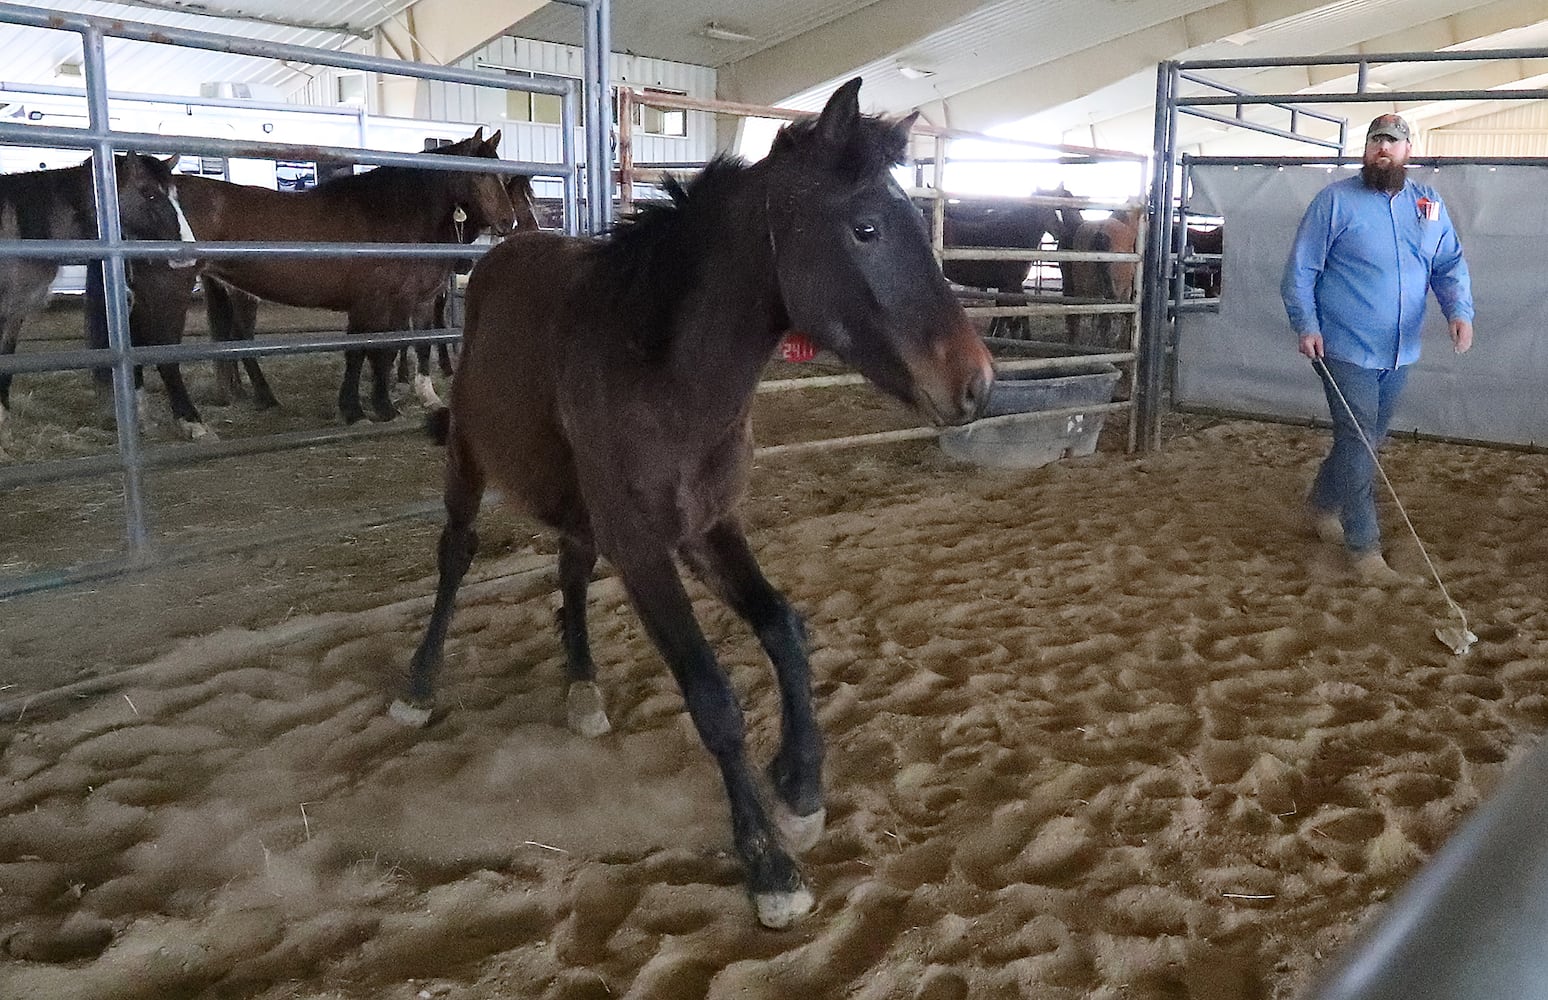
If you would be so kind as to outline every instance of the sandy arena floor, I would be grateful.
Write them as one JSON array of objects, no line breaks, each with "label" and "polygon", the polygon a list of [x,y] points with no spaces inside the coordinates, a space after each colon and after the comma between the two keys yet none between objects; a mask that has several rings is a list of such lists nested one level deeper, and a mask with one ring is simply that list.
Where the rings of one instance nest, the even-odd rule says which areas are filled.
[{"label": "sandy arena floor", "polygon": [[[1292,997],[1440,844],[1548,725],[1548,457],[1403,441],[1389,446],[1388,470],[1482,641],[1467,657],[1454,657],[1430,635],[1447,618],[1433,583],[1367,588],[1300,526],[1298,501],[1326,443],[1323,431],[1177,418],[1161,455],[1132,459],[1110,442],[1095,456],[1021,473],[957,466],[923,443],[766,461],[757,469],[746,515],[766,571],[810,618],[817,703],[829,742],[829,830],[804,861],[818,909],[793,932],[759,930],[741,889],[717,773],[686,722],[677,690],[611,578],[592,587],[593,643],[615,733],[587,742],[564,730],[561,656],[543,583],[552,545],[519,517],[493,512],[449,644],[440,715],[421,733],[391,723],[383,709],[422,629],[433,584],[433,518],[298,542],[0,604],[0,997],[22,1000],[541,998],[863,998],[867,1000],[1263,1000]],[[151,485],[159,532],[185,542],[436,498],[439,455],[419,438],[404,437],[161,473]],[[118,535],[112,482],[12,490],[0,518],[6,572],[89,554]],[[754,639],[698,589],[699,614],[745,700],[753,756],[766,761],[777,737],[777,692]],[[757,415],[763,443],[908,423],[892,404],[856,394],[774,400]],[[334,359],[273,374],[286,410],[257,418],[239,406],[209,409],[223,437],[331,420]],[[24,432],[60,412],[81,453],[95,448],[91,393],[78,376],[21,383],[13,452],[58,455]],[[1384,508],[1393,565],[1416,578],[1423,562]]]}]

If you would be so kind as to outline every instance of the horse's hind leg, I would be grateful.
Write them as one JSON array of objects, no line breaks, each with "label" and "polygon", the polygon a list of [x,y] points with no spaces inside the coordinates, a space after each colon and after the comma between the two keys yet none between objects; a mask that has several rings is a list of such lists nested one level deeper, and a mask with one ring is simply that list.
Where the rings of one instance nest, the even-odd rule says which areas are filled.
[{"label": "horse's hind leg", "polygon": [[368,352],[372,378],[372,407],[374,414],[373,419],[382,422],[393,420],[400,414],[391,399],[390,386],[390,376],[394,352],[390,349],[373,349]]},{"label": "horse's hind leg", "polygon": [[455,595],[479,545],[474,523],[483,493],[484,477],[465,445],[459,440],[454,424],[447,445],[447,462],[444,499],[448,519],[439,539],[437,557],[439,578],[432,613],[424,636],[413,658],[404,689],[389,709],[389,714],[399,722],[418,727],[428,723],[434,704],[434,683],[443,659],[444,644],[454,609]]},{"label": "horse's hind leg", "polygon": [[689,713],[706,748],[717,760],[728,795],[735,845],[745,867],[759,922],[771,928],[786,928],[810,910],[814,902],[794,861],[782,846],[759,798],[757,787],[746,758],[743,715],[732,686],[705,639],[693,615],[692,606],[670,554],[661,553],[616,559],[627,591],[650,636],[671,669],[683,693]]},{"label": "horse's hind leg", "polygon": [[361,370],[364,359],[364,352],[360,350],[346,350],[345,355],[345,370],[339,393],[338,402],[339,411],[346,423],[353,424],[364,418],[364,412],[359,401],[359,387]]},{"label": "horse's hind leg", "polygon": [[431,344],[426,344],[413,344],[416,364],[416,372],[413,378],[414,393],[423,407],[428,410],[438,409],[444,405],[436,392],[431,377]]},{"label": "horse's hind leg", "polygon": [[567,689],[567,725],[571,731],[586,737],[605,735],[611,728],[600,691],[595,681],[595,668],[590,651],[586,620],[587,589],[597,556],[591,538],[565,534],[560,539],[558,571],[562,600],[556,619],[566,656]]},{"label": "horse's hind leg", "polygon": [[769,777],[777,795],[776,818],[786,843],[798,854],[810,849],[823,832],[826,817],[822,787],[823,738],[813,712],[806,632],[801,617],[763,575],[738,523],[728,520],[717,525],[683,552],[694,572],[752,627],[775,669],[781,694],[781,745],[769,768]]}]

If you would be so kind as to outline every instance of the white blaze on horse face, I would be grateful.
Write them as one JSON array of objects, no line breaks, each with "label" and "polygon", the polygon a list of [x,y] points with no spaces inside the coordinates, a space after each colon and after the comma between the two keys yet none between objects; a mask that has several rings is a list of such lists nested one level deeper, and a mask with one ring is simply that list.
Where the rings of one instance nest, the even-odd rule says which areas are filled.
[{"label": "white blaze on horse face", "polygon": [[[175,180],[168,188],[169,199],[174,209],[179,223],[180,241],[185,242],[195,242],[195,236],[182,208],[177,194]],[[177,258],[169,260],[170,267],[181,269],[193,266],[197,261],[192,258]]]}]

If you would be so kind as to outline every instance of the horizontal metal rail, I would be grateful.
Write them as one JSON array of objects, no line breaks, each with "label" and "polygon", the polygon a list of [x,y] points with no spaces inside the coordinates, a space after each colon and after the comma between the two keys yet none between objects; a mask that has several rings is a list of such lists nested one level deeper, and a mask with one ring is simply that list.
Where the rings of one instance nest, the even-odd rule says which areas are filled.
[{"label": "horizontal metal rail", "polygon": [[988,317],[1111,314],[1133,314],[1139,311],[1139,303],[1130,302],[1064,304],[1046,303],[1009,306],[965,306],[964,310],[969,316]]},{"label": "horizontal metal rail", "polygon": [[[429,330],[350,334],[345,333],[282,337],[270,336],[237,341],[220,341],[133,347],[124,354],[136,365],[177,364],[205,360],[230,360],[298,354],[393,348],[421,344],[455,343],[462,337],[459,330],[433,329]],[[71,351],[41,351],[0,357],[0,373],[16,374],[76,370],[106,367],[118,359],[119,353],[109,348]]]},{"label": "horizontal metal rail", "polygon": [[1193,117],[1276,137],[1337,150],[1342,150],[1344,143],[1340,141],[1323,139],[1291,130],[1281,129],[1261,123],[1254,122],[1238,116],[1223,115],[1196,108],[1178,108],[1179,113]]},{"label": "horizontal metal rail", "polygon": [[[1548,99],[1548,89],[1491,89],[1419,91],[1353,91],[1319,92],[1314,96],[1318,103],[1375,103],[1390,104],[1432,101],[1448,101],[1541,100]],[[1180,107],[1199,107],[1245,105],[1279,105],[1308,99],[1308,94],[1274,94],[1250,96],[1213,96],[1177,97],[1175,103]]]},{"label": "horizontal metal rail", "polygon": [[0,254],[10,257],[65,261],[116,257],[151,260],[173,260],[194,258],[209,260],[251,257],[276,258],[317,258],[426,259],[453,260],[477,258],[491,249],[488,244],[418,243],[283,242],[271,241],[122,241],[110,251],[98,240],[42,240],[0,241]]},{"label": "horizontal metal rail", "polygon": [[[367,424],[287,432],[250,438],[167,445],[144,449],[141,454],[141,468],[172,468],[243,455],[260,454],[358,440],[423,433],[423,429],[414,422],[387,424]],[[0,489],[120,473],[123,469],[116,453],[0,468]]]},{"label": "horizontal metal rail", "polygon": [[570,85],[557,78],[515,77],[499,72],[417,63],[406,65],[402,60],[277,42],[248,39],[182,27],[134,22],[0,2],[0,22],[38,28],[99,33],[104,36],[276,60],[281,60],[453,83],[521,90],[563,97]]},{"label": "horizontal metal rail", "polygon": [[507,175],[562,176],[568,172],[564,163],[539,161],[522,161],[421,152],[382,151],[343,146],[329,146],[128,132],[8,123],[0,123],[0,143],[51,148],[93,148],[106,137],[116,148],[157,153],[181,153],[227,157],[278,160],[296,159],[301,160],[334,159],[356,163]]},{"label": "horizontal metal rail", "polygon": [[943,259],[968,260],[1007,260],[1121,263],[1141,261],[1142,255],[1137,252],[1090,251],[1074,251],[1027,248],[969,247],[945,247],[942,253]]},{"label": "horizontal metal rail", "polygon": [[[1515,48],[1455,50],[1425,52],[1269,57],[1265,58],[1213,59],[1181,61],[1176,64],[1180,71],[1204,69],[1244,69],[1346,65],[1354,66],[1411,63],[1547,59],[1548,47],[1519,47]],[[1305,101],[1309,95],[1302,94],[1298,98]]]}]

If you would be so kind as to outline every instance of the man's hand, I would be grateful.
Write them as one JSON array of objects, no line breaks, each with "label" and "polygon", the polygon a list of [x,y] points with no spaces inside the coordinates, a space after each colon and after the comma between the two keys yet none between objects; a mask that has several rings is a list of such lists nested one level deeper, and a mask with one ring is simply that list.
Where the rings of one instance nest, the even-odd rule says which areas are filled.
[{"label": "man's hand", "polygon": [[1299,353],[1313,360],[1321,360],[1324,356],[1324,350],[1323,339],[1320,333],[1312,333],[1299,336]]},{"label": "man's hand", "polygon": [[1450,321],[1450,336],[1453,341],[1455,352],[1459,354],[1466,352],[1471,346],[1473,338],[1473,329],[1470,320],[1457,318]]}]

